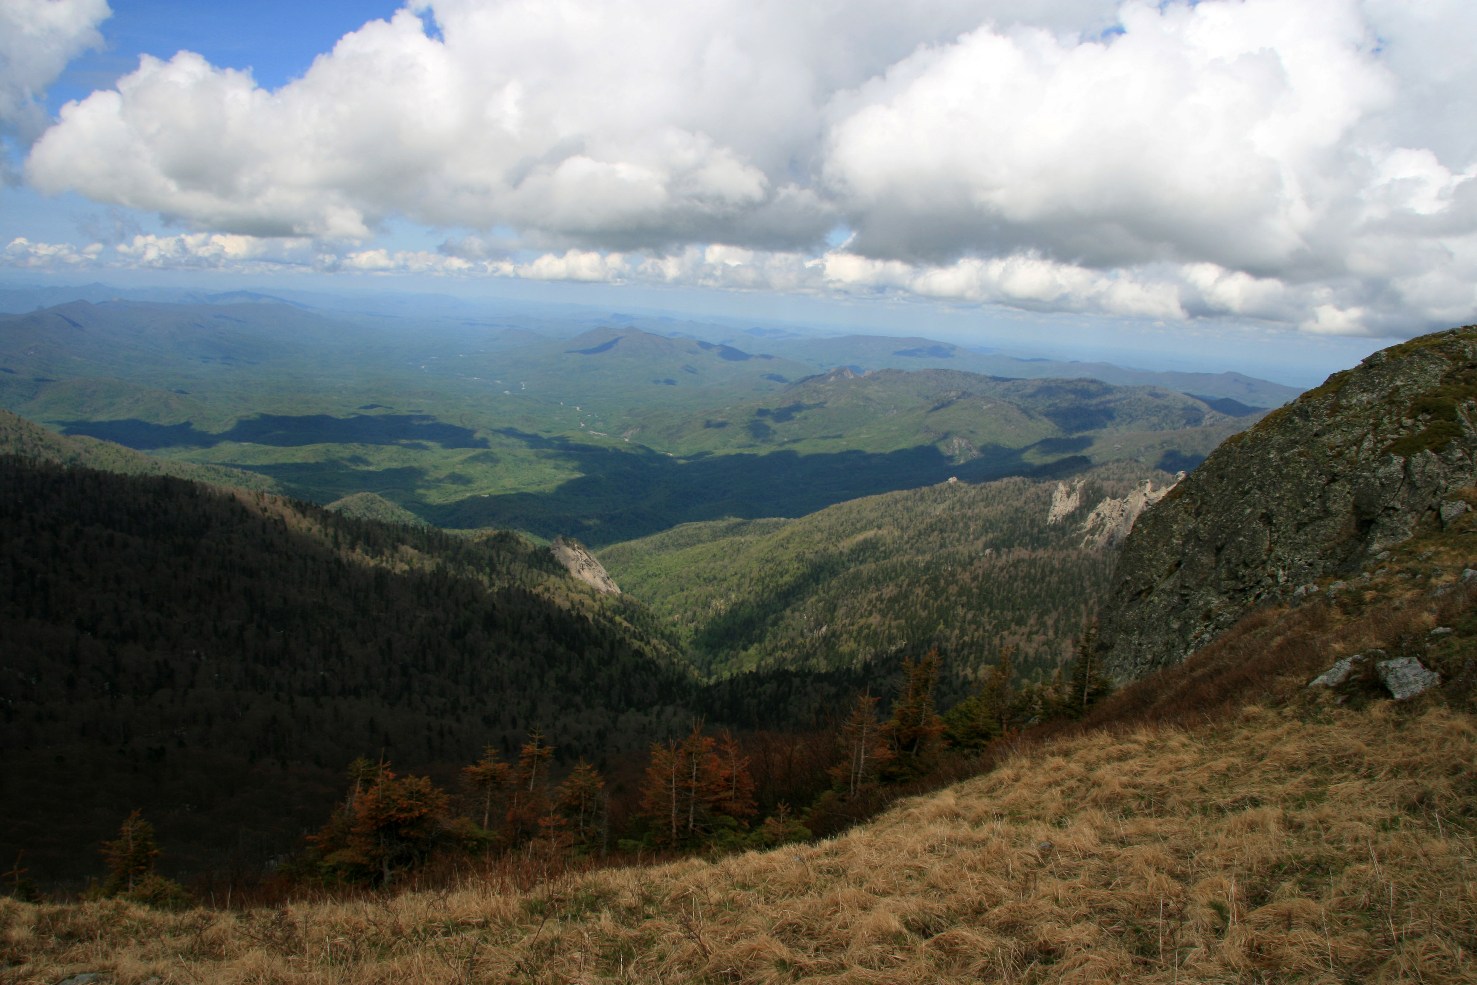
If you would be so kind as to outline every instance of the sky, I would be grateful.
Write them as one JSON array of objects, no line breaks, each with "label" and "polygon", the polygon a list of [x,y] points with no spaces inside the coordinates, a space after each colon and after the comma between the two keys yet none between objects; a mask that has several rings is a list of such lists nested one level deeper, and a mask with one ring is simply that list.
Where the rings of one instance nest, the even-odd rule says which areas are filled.
[{"label": "sky", "polygon": [[1477,10],[1470,0],[584,0],[297,0],[0,0],[0,276],[75,281],[410,286],[455,292],[539,290],[547,297],[721,312],[766,311],[914,327],[966,341],[1014,340],[1092,356],[1115,348],[1308,379],[1399,339],[1477,320]]}]

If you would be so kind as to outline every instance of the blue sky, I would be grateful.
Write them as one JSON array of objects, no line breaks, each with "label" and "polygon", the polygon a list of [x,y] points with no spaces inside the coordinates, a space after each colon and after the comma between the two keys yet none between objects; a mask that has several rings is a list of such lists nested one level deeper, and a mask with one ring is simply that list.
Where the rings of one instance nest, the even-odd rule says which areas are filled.
[{"label": "blue sky", "polygon": [[70,64],[48,93],[48,105],[54,110],[68,100],[84,98],[97,89],[112,88],[118,79],[136,69],[140,52],[167,58],[182,49],[198,52],[216,66],[252,70],[258,84],[276,89],[304,73],[318,55],[331,50],[340,37],[372,19],[389,17],[400,7],[398,3],[336,0],[258,0],[208,3],[192,0],[116,0],[103,26],[104,48],[87,51]]},{"label": "blue sky", "polygon": [[416,3],[9,0],[0,8],[0,124],[7,184],[0,193],[0,279],[429,289],[492,297],[509,292],[604,305],[788,318],[1102,358],[1115,355],[1310,382],[1391,340],[1477,319],[1477,66],[1477,6],[1452,0],[1167,0],[853,0],[842,8],[766,0],[420,0]]}]

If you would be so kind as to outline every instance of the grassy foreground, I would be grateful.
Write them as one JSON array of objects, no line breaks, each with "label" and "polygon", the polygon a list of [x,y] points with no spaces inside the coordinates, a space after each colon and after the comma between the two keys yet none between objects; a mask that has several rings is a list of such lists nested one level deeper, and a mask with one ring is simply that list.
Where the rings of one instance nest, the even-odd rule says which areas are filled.
[{"label": "grassy foreground", "polygon": [[525,894],[469,882],[454,890],[253,910],[162,913],[119,902],[36,906],[0,901],[0,983],[55,983],[87,971],[115,983],[746,982],[1253,982],[1477,981],[1477,726],[1468,714],[1435,705],[1415,710],[1380,701],[1358,712],[1315,701],[1296,709],[1246,708],[1236,717],[1189,729],[1167,726],[1089,733],[1022,750],[991,773],[897,807],[870,825],[821,843],[726,858],[571,875]]}]

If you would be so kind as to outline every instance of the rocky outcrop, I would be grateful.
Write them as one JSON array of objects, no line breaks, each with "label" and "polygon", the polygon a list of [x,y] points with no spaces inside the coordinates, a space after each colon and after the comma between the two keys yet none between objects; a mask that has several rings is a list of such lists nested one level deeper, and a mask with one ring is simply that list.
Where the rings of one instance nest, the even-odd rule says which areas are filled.
[{"label": "rocky outcrop", "polygon": [[1078,479],[1069,484],[1060,480],[1055,488],[1047,519],[1048,524],[1056,524],[1063,521],[1082,507],[1084,480]]},{"label": "rocky outcrop", "polygon": [[1122,498],[1108,497],[1098,503],[1082,524],[1083,546],[1100,549],[1117,546],[1127,538],[1142,513],[1169,493],[1174,483],[1157,489],[1148,480]]},{"label": "rocky outcrop", "polygon": [[1262,603],[1288,600],[1316,579],[1353,571],[1379,552],[1461,513],[1459,491],[1477,482],[1477,326],[1422,337],[1375,354],[1221,445],[1201,466],[1140,517],[1122,552],[1101,632],[1106,669],[1121,682],[1179,662],[1249,610]]},{"label": "rocky outcrop", "polygon": [[[1115,547],[1125,539],[1144,510],[1164,497],[1173,487],[1173,483],[1156,489],[1151,481],[1145,480],[1143,484],[1122,497],[1106,497],[1097,503],[1080,525],[1084,547],[1100,549]],[[1078,479],[1070,483],[1061,480],[1055,487],[1047,518],[1048,524],[1057,524],[1065,521],[1083,507],[1083,500],[1086,484],[1084,480]],[[1184,476],[1181,472],[1176,481]]]},{"label": "rocky outcrop", "polygon": [[1373,660],[1373,674],[1391,698],[1397,701],[1408,700],[1440,685],[1440,676],[1427,668],[1415,657],[1388,658],[1383,650],[1375,650],[1341,659],[1308,684],[1310,688],[1340,689],[1366,675]]},{"label": "rocky outcrop", "polygon": [[621,590],[596,558],[580,543],[560,537],[556,539],[550,548],[552,555],[574,577],[604,594],[621,594]]}]

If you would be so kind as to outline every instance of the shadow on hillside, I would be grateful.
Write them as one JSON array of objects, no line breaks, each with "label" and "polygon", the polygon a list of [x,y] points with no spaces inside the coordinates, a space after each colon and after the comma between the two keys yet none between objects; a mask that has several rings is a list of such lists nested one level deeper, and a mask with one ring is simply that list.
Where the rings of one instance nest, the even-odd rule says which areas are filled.
[{"label": "shadow on hillside", "polygon": [[97,438],[145,451],[177,447],[212,447],[225,442],[250,443],[275,447],[298,447],[316,444],[363,444],[390,445],[411,442],[433,442],[445,448],[488,448],[487,440],[478,437],[473,429],[446,424],[429,415],[377,415],[357,414],[346,418],[323,415],[262,415],[238,421],[230,430],[218,433],[197,430],[192,424],[162,425],[136,419],[66,422],[62,433]]},{"label": "shadow on hillside", "polygon": [[[470,497],[448,505],[406,504],[437,525],[448,527],[512,527],[542,536],[573,535],[596,547],[655,533],[679,523],[734,517],[800,516],[854,498],[935,484],[956,477],[962,481],[982,482],[1014,475],[1068,475],[1091,465],[1076,445],[1056,438],[1049,448],[982,446],[980,457],[958,464],[930,444],[881,454],[856,451],[803,455],[789,450],[763,454],[703,455],[679,458],[640,448],[610,449],[507,429],[498,432],[573,463],[584,474],[549,492]],[[1068,456],[1045,465],[1026,460],[1033,450]]]},{"label": "shadow on hillside", "polygon": [[[427,472],[414,466],[380,470],[365,468],[363,459],[328,457],[317,461],[237,465],[276,479],[290,495],[323,503],[360,491],[383,495],[438,526],[460,528],[498,527],[523,530],[544,537],[573,535],[596,547],[655,533],[679,523],[725,518],[798,517],[855,498],[936,484],[954,477],[966,482],[983,482],[1016,475],[1051,478],[1074,474],[1092,464],[1083,454],[1092,443],[1087,436],[1049,438],[1023,449],[983,444],[974,459],[960,464],[930,444],[884,453],[852,451],[808,455],[786,450],[762,454],[702,454],[679,458],[640,447],[609,448],[507,428],[496,433],[550,457],[569,463],[582,474],[549,492],[472,496],[444,505],[418,500]],[[220,434],[202,431],[189,424],[161,425],[135,419],[96,422],[68,421],[64,433],[94,437],[146,451],[180,447],[205,448],[231,441],[273,447],[364,444],[447,449],[490,448],[474,430],[443,423],[428,415],[355,415],[349,417],[261,415],[241,421]],[[793,406],[774,413],[794,413]]]}]

